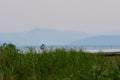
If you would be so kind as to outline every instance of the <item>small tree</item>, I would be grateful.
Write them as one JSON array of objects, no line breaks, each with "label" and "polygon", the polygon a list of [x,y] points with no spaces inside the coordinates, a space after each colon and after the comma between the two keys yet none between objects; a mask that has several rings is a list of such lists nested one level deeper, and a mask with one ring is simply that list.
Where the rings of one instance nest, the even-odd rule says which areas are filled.
[{"label": "small tree", "polygon": [[46,46],[44,45],[46,44],[42,44],[40,47],[41,50],[45,51]]},{"label": "small tree", "polygon": [[14,54],[18,53],[19,50],[18,50],[14,44],[10,43],[6,44],[8,43],[4,43],[0,48],[0,50],[6,53]]}]

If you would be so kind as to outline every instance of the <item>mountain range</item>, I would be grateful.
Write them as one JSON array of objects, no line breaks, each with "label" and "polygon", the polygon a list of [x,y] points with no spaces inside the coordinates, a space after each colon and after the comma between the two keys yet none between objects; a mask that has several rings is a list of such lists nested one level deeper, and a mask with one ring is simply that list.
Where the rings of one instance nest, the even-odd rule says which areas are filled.
[{"label": "mountain range", "polygon": [[31,45],[38,46],[42,44],[51,45],[65,45],[69,44],[74,41],[77,40],[84,38],[88,36],[89,35],[83,32],[69,31],[51,30],[53,29],[34,29],[30,31],[11,33],[0,33],[0,42],[1,44],[6,42],[7,43],[12,43],[19,46],[27,46]]},{"label": "mountain range", "polygon": [[21,32],[9,33],[0,33],[0,44],[5,43],[12,43],[18,46],[40,46],[41,44],[50,45],[72,45],[76,46],[83,45],[120,45],[120,35],[101,35],[93,36],[83,32],[71,31],[62,31],[58,30],[46,29],[41,29],[37,28],[39,29],[34,29],[30,31]]}]

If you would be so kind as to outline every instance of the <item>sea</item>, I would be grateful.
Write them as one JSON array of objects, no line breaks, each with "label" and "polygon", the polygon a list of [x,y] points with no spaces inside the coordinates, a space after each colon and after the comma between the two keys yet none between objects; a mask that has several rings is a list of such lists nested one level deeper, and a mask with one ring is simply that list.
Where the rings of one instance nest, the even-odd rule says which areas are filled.
[{"label": "sea", "polygon": [[[68,50],[72,49],[79,50],[77,51],[82,50],[86,52],[96,53],[97,52],[120,52],[120,45],[82,45],[78,46],[68,45],[50,45],[45,47],[47,50],[59,48],[64,48]],[[20,47],[17,48],[23,51],[25,51],[29,49],[30,48],[32,48],[38,51],[40,51],[40,46],[32,46],[30,47],[24,46]]]}]

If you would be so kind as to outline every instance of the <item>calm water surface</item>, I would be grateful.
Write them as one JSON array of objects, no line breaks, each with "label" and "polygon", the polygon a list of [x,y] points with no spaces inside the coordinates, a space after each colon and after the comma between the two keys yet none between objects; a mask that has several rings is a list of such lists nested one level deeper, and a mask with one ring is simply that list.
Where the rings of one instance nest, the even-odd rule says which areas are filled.
[{"label": "calm water surface", "polygon": [[[106,45],[102,46],[103,45],[100,46],[96,45],[92,45],[78,46],[73,46],[65,45],[67,46],[59,45],[54,45],[52,46],[47,46],[45,47],[49,50],[50,49],[63,48],[68,49],[68,50],[72,48],[73,49],[80,50],[81,49],[88,52],[102,52],[100,51],[105,52],[117,52],[115,51],[120,52],[120,45],[113,45],[115,46],[110,45]],[[17,47],[21,50],[27,50],[28,48],[29,47],[21,46],[23,47]],[[40,50],[40,46],[31,46],[37,50]]]}]

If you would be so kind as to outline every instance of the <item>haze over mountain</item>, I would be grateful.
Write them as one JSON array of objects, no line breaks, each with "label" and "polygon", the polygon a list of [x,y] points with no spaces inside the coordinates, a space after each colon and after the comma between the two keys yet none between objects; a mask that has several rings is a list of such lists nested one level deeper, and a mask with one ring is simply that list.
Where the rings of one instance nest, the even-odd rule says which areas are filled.
[{"label": "haze over mountain", "polygon": [[90,37],[83,39],[72,42],[71,46],[72,45],[109,45],[113,46],[116,45],[120,45],[120,35],[101,35],[103,36],[98,36]]},{"label": "haze over mountain", "polygon": [[64,45],[69,44],[74,41],[77,40],[84,38],[88,36],[89,35],[83,32],[67,31],[63,31],[48,29],[35,29],[30,31],[25,32],[13,33],[0,33],[0,43],[3,44],[1,43],[8,42],[13,43],[19,46],[29,46],[27,45],[37,46],[41,45],[43,43],[47,45]]}]

